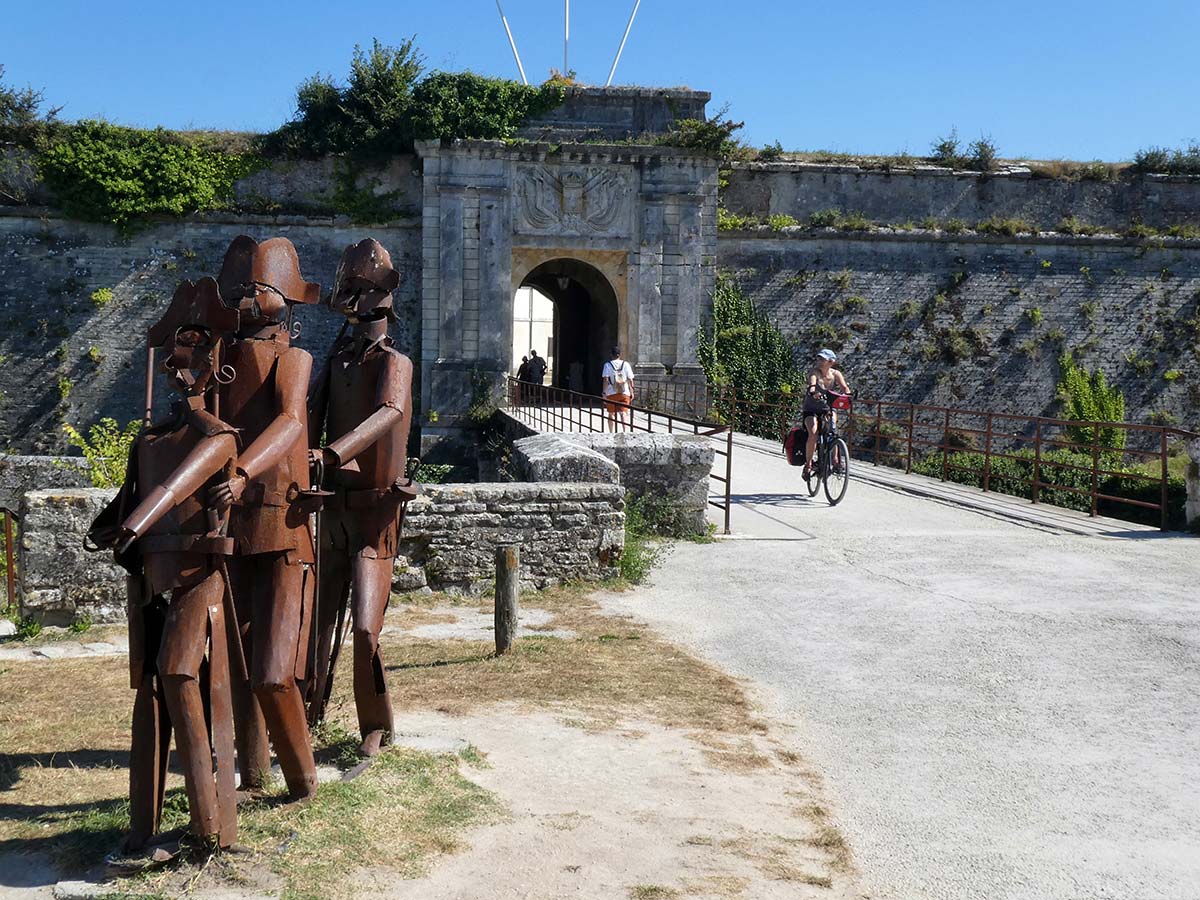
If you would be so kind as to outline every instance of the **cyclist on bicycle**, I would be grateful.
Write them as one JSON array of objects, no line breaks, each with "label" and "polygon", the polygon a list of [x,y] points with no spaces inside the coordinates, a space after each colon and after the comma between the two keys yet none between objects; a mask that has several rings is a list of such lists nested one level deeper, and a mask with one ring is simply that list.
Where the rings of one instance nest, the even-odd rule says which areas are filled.
[{"label": "cyclist on bicycle", "polygon": [[831,349],[823,348],[818,352],[815,364],[808,374],[807,387],[802,414],[807,434],[803,475],[806,480],[810,477],[813,458],[816,450],[820,416],[828,412],[832,414],[835,427],[837,422],[836,411],[830,410],[828,392],[849,394],[850,390],[842,372],[832,366],[837,360],[837,355]]}]

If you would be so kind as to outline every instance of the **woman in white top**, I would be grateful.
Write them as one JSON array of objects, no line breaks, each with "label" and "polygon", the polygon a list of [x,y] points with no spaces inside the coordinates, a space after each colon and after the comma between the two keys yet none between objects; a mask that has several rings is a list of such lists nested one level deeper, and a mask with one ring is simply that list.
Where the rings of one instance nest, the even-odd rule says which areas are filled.
[{"label": "woman in white top", "polygon": [[[604,364],[602,372],[602,388],[609,429],[613,431],[623,430],[626,424],[625,415],[629,411],[629,426],[632,427],[632,412],[629,407],[633,400],[633,388],[634,376],[632,368],[629,363],[621,358],[619,346],[612,346],[611,359]],[[621,428],[616,427],[619,420]]]}]

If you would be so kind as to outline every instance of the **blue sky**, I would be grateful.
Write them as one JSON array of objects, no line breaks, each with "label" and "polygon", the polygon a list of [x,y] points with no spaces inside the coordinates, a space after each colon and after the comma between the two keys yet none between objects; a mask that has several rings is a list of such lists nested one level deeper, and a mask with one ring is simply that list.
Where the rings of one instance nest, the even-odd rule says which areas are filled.
[{"label": "blue sky", "polygon": [[[934,138],[955,126],[966,141],[987,133],[1005,156],[1123,159],[1149,144],[1176,146],[1198,137],[1200,1],[1182,0],[1120,4],[1111,0],[1050,0],[1026,6],[959,2],[733,3],[710,0],[643,0],[615,82],[688,86],[713,92],[712,111],[728,102],[731,115],[747,122],[743,136],[758,145],[780,140],[785,148],[924,154]],[[437,4],[371,0],[269,3],[210,0],[205,4],[10,0],[5,5],[0,54],[8,82],[41,87],[67,118],[102,117],[129,124],[269,130],[290,116],[296,84],[317,70],[344,77],[353,46],[376,37],[390,43],[415,33],[430,67],[517,77],[493,0]],[[586,82],[603,83],[633,1],[573,0],[571,65]],[[529,77],[540,80],[562,62],[562,1],[508,0],[504,5]]]}]

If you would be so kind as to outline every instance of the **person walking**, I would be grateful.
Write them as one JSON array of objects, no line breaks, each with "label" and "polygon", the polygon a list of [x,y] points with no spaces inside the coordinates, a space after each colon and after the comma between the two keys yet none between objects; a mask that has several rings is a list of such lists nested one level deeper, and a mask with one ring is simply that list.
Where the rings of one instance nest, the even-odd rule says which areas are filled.
[{"label": "person walking", "polygon": [[526,401],[528,392],[527,388],[527,384],[529,380],[529,360],[528,356],[523,356],[515,376],[518,382],[518,395],[519,401],[522,405]]},{"label": "person walking", "polygon": [[629,416],[628,427],[632,428],[632,413],[630,406],[633,400],[634,373],[628,361],[621,358],[619,346],[612,346],[610,360],[605,363],[602,370],[602,389],[604,397],[604,406],[609,429],[613,431],[626,429],[626,412]]},{"label": "person walking", "polygon": [[539,356],[535,350],[531,349],[529,354],[528,371],[528,383],[533,386],[530,391],[534,403],[540,403],[543,393],[540,389],[544,384],[544,380],[547,369],[547,365],[545,359]]}]

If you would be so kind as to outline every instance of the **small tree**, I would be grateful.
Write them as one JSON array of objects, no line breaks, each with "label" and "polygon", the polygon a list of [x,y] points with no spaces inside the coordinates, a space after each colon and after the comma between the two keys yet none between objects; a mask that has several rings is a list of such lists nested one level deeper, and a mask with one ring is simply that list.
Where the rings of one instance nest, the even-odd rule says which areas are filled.
[{"label": "small tree", "polygon": [[794,345],[744,293],[731,277],[720,275],[714,292],[712,320],[699,337],[699,357],[709,384],[731,390],[732,395],[719,399],[718,410],[727,422],[742,430],[773,438],[777,437],[778,423],[774,412],[765,414],[752,403],[766,396],[772,400],[794,393],[799,398],[798,388],[804,377],[794,363]]},{"label": "small tree", "polygon": [[[1098,369],[1091,373],[1076,364],[1069,354],[1059,359],[1063,377],[1058,386],[1058,394],[1064,405],[1064,418],[1077,421],[1123,423],[1125,415],[1125,398],[1118,389],[1108,386],[1103,371]],[[1099,446],[1107,450],[1123,450],[1127,436],[1124,429],[1111,427],[1067,426],[1068,439],[1074,443],[1089,444],[1095,439]]]},{"label": "small tree", "polygon": [[69,444],[80,449],[88,463],[88,467],[78,466],[74,468],[87,474],[95,487],[102,488],[120,487],[124,483],[126,472],[126,465],[130,449],[141,428],[141,420],[130,421],[122,429],[114,418],[106,417],[90,428],[87,438],[71,425],[63,425]]}]

